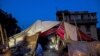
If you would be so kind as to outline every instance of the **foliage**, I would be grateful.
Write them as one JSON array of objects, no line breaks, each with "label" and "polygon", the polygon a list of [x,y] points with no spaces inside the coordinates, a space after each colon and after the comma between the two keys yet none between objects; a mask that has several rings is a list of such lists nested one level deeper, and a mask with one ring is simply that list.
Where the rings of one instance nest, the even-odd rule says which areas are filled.
[{"label": "foliage", "polygon": [[17,20],[13,17],[11,16],[13,15],[6,13],[8,12],[4,12],[4,11],[0,9],[0,23],[2,26],[2,28],[6,30],[7,37],[9,37],[15,34],[20,32],[21,30],[21,29],[17,24]]}]

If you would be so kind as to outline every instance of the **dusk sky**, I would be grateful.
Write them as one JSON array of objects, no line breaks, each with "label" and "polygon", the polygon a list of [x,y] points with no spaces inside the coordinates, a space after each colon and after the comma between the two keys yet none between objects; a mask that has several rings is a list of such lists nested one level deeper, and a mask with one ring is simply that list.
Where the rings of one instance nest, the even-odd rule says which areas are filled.
[{"label": "dusk sky", "polygon": [[77,11],[86,11],[93,12],[97,12],[98,21],[99,21],[98,25],[100,28],[100,5],[99,7],[100,3],[100,0],[0,0],[0,8],[7,12],[12,14],[12,16],[16,18],[18,20],[18,24],[23,28],[27,28],[29,26],[37,20],[56,20],[56,11],[58,10],[62,10]]}]

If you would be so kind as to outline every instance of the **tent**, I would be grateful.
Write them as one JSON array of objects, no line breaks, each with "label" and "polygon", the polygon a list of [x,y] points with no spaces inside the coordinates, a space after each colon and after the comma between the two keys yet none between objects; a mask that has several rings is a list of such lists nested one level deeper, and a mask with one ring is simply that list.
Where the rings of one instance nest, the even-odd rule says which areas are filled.
[{"label": "tent", "polygon": [[9,46],[11,47],[15,45],[16,42],[16,44],[21,41],[22,41],[25,36],[30,36],[34,35],[39,32],[44,32],[51,28],[60,23],[61,22],[55,21],[57,22],[49,21],[43,21],[43,22],[39,20],[37,21],[31,26],[27,29],[23,31],[22,32],[10,37],[9,42]]},{"label": "tent", "polygon": [[60,23],[60,22],[55,21],[57,22],[49,21],[43,21],[43,22],[39,20],[37,21],[31,26],[27,29],[15,35],[10,37],[9,40],[9,47],[12,48],[17,46],[21,46],[19,45],[23,46],[23,42],[26,38],[26,40],[28,43],[27,49],[28,48],[30,48],[31,51],[30,52],[31,56],[33,54],[34,56],[34,53],[33,53],[35,50],[38,38],[38,35],[40,31],[41,33],[46,31],[51,28]]},{"label": "tent", "polygon": [[39,20],[37,21],[33,24],[31,25],[33,26],[31,26],[27,29],[15,35],[10,37],[9,40],[9,46],[10,48],[15,46],[18,45],[23,45],[18,43],[21,43],[25,40],[23,39],[27,39],[28,43],[31,43],[26,47],[31,48],[32,51],[30,52],[33,52],[35,50],[39,35],[40,36],[44,36],[49,35],[53,33],[57,34],[58,37],[64,41],[64,43],[66,43],[72,41],[80,41],[78,40],[83,41],[89,41],[87,40],[91,41],[95,40],[94,39],[90,37],[86,37],[88,36],[81,31],[75,26],[66,22],[52,21],[43,21]]}]

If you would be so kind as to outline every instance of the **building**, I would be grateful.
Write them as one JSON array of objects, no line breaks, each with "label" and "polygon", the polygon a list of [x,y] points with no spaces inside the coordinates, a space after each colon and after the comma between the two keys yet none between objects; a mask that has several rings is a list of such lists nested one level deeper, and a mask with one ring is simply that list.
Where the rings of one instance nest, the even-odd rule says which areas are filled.
[{"label": "building", "polygon": [[100,28],[97,28],[98,39],[100,42]]},{"label": "building", "polygon": [[71,11],[63,10],[65,11],[57,11],[56,16],[58,21],[65,21],[75,25],[79,27],[77,28],[81,28],[79,29],[88,35],[95,39],[98,39],[97,34],[97,27],[96,29],[97,19],[96,12],[80,11],[73,11],[75,12]]}]

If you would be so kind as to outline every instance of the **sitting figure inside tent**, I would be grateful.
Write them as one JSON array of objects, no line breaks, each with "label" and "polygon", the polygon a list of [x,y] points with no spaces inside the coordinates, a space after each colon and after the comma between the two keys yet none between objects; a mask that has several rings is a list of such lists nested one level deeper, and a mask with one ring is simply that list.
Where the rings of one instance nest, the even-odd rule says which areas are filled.
[{"label": "sitting figure inside tent", "polygon": [[[60,53],[62,51],[62,53],[64,48],[63,46],[62,40],[55,33],[53,33],[46,36],[40,36],[38,40],[38,46],[37,46],[36,52],[37,50],[43,50],[41,52],[44,56],[59,56],[59,54],[58,53]],[[61,51],[60,49],[62,49]],[[40,48],[39,47],[40,47]],[[39,48],[39,49],[38,49]],[[38,53],[38,52],[37,53]],[[64,53],[63,54],[64,54]]]}]

